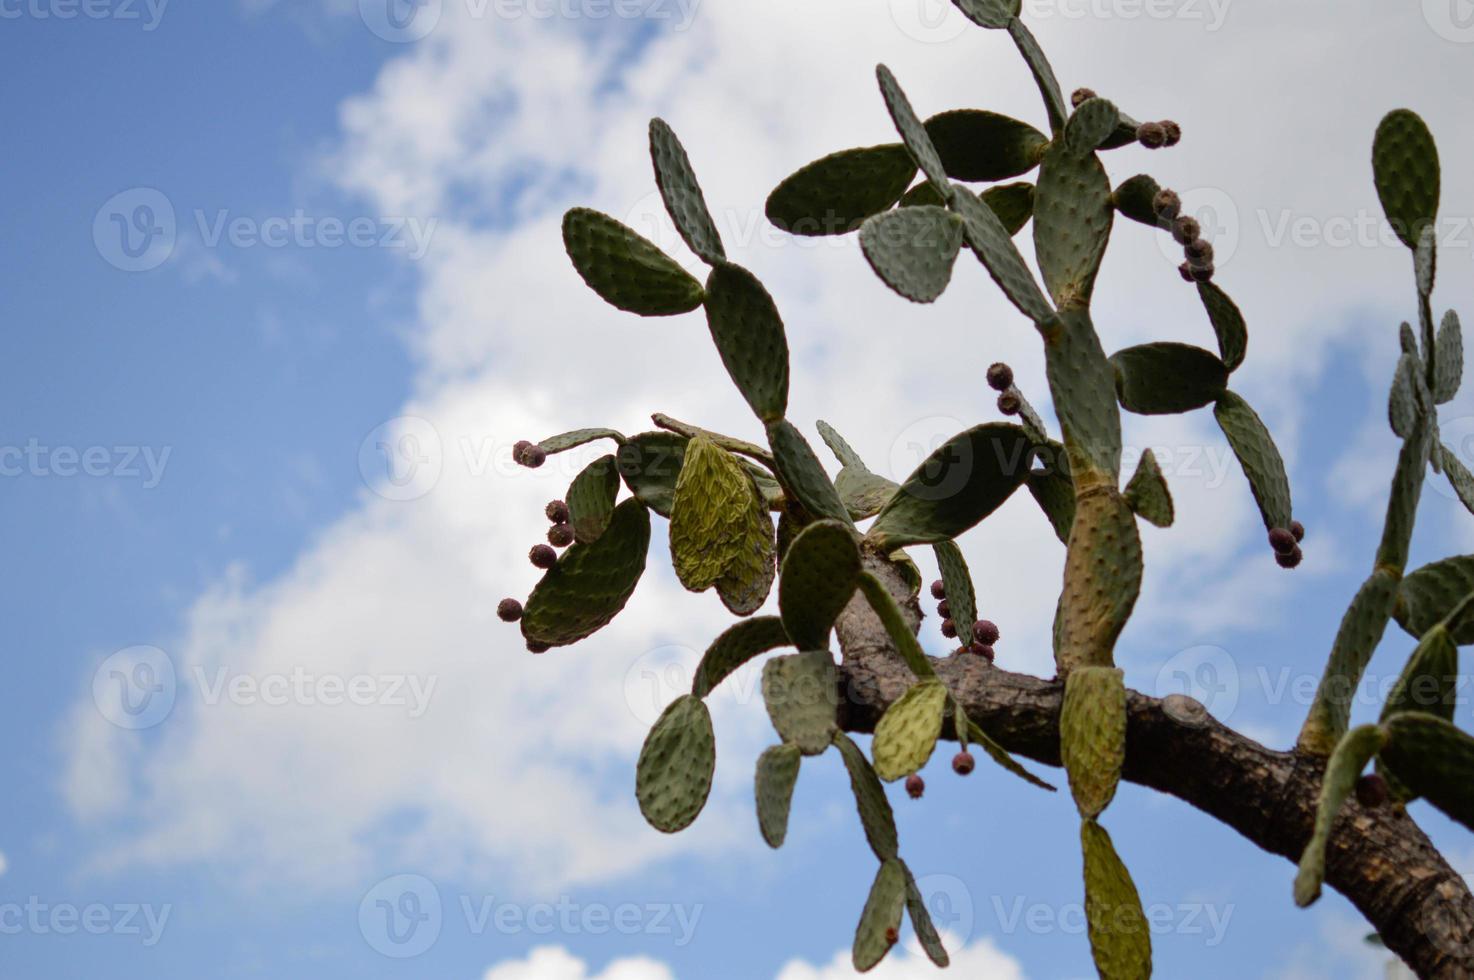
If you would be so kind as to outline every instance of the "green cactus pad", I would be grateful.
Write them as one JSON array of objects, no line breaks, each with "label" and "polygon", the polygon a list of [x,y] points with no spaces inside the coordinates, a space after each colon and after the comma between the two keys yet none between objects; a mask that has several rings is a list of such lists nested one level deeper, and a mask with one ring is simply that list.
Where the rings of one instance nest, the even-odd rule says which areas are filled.
[{"label": "green cactus pad", "polygon": [[1015,17],[1008,22],[1006,26],[1020,53],[1033,75],[1045,105],[1051,131],[1057,134],[1065,128],[1068,111],[1059,84],[1051,66],[1035,38],[1022,21]]},{"label": "green cactus pad", "polygon": [[726,259],[723,246],[686,152],[676,135],[663,120],[654,117],[649,124],[650,151],[657,183],[668,212],[682,237],[694,253],[710,264],[716,264]]},{"label": "green cactus pad", "polygon": [[1420,297],[1426,300],[1432,293],[1436,279],[1437,257],[1436,245],[1437,241],[1436,227],[1431,223],[1421,229],[1414,252],[1415,283]]},{"label": "green cactus pad", "polygon": [[1328,762],[1322,784],[1312,836],[1302,853],[1294,885],[1294,900],[1299,907],[1307,907],[1319,897],[1324,876],[1325,851],[1336,815],[1353,790],[1361,772],[1387,741],[1383,728],[1366,724],[1348,732],[1338,743]]},{"label": "green cactus pad", "polygon": [[1399,340],[1402,353],[1418,354],[1419,350],[1418,345],[1418,341],[1410,324],[1405,321],[1401,323],[1399,331]]},{"label": "green cactus pad", "polygon": [[836,731],[832,742],[839,750],[847,770],[864,832],[871,849],[879,860],[884,861],[895,858],[898,852],[898,842],[893,811],[880,781],[861,749],[843,732]]},{"label": "green cactus pad", "polygon": [[1053,456],[1047,468],[1031,472],[1027,484],[1030,492],[1046,517],[1059,540],[1067,544],[1075,513],[1075,488],[1069,476],[1063,446],[1053,443],[1057,455]]},{"label": "green cactus pad", "polygon": [[1150,929],[1141,907],[1140,897],[1127,869],[1117,854],[1108,832],[1093,820],[1084,820],[1081,826],[1081,839],[1084,858],[1085,901],[1088,932],[1093,956],[1100,980],[1148,980],[1152,973]]},{"label": "green cactus pad", "polygon": [[1229,373],[1223,361],[1208,351],[1191,345],[1173,342],[1159,342],[1125,348],[1110,357],[1115,374],[1117,396],[1123,408],[1139,414],[1175,414],[1187,412],[1214,403],[1225,392]]},{"label": "green cactus pad", "polygon": [[1140,125],[1139,121],[1121,112],[1115,129],[1100,146],[1100,150],[1111,150],[1138,143],[1137,131]]},{"label": "green cactus pad", "polygon": [[876,773],[883,781],[894,781],[916,772],[923,768],[933,752],[944,723],[947,689],[939,680],[929,679],[916,682],[900,699],[891,704],[876,726],[872,751]]},{"label": "green cactus pad", "polygon": [[1198,283],[1197,288],[1201,300],[1216,334],[1221,358],[1227,369],[1231,372],[1241,365],[1245,357],[1248,339],[1246,324],[1243,316],[1231,298],[1217,286],[1211,283]]},{"label": "green cactus pad", "polygon": [[1111,185],[1099,158],[1092,154],[1078,154],[1068,144],[1054,143],[1044,154],[1034,194],[1033,233],[1040,271],[1049,294],[1060,309],[1088,308],[1096,276],[1108,241],[1114,217]]},{"label": "green cactus pad", "polygon": [[776,575],[776,549],[774,524],[768,513],[767,505],[756,485],[749,477],[751,488],[746,508],[740,546],[735,550],[732,560],[715,584],[718,596],[729,611],[738,616],[747,616],[757,611],[767,599]]},{"label": "green cactus pad", "polygon": [[620,482],[615,457],[611,454],[598,458],[583,469],[570,484],[565,497],[570,513],[570,519],[577,542],[586,543],[597,539],[607,527],[613,512]]},{"label": "green cactus pad", "polygon": [[651,431],[634,435],[621,446],[617,458],[617,469],[631,493],[654,512],[664,517],[670,518],[676,482],[683,467],[687,438],[669,432]]},{"label": "green cactus pad", "polygon": [[1012,235],[1000,220],[997,214],[978,197],[959,185],[954,185],[951,206],[963,218],[965,240],[1009,299],[1018,309],[1035,322],[1047,320],[1053,311],[1012,240]]},{"label": "green cactus pad", "polygon": [[1160,189],[1158,182],[1147,174],[1140,174],[1129,178],[1116,187],[1111,196],[1112,204],[1120,214],[1130,219],[1155,228],[1161,225],[1155,210],[1154,199]]},{"label": "green cactus pad", "polygon": [[778,616],[761,616],[739,622],[727,629],[708,647],[694,675],[691,693],[697,697],[704,698],[723,680],[756,656],[776,648],[789,645],[789,639]]},{"label": "green cactus pad", "polygon": [[952,539],[996,510],[1027,478],[1033,455],[1033,443],[1020,427],[1003,423],[989,423],[964,431],[940,446],[911,474],[879,514],[867,535],[883,552],[914,543],[931,543]]},{"label": "green cactus pad", "polygon": [[950,965],[950,960],[925,904],[925,898],[921,893],[909,867],[905,867],[906,885],[906,907],[918,941],[933,964],[941,969]]},{"label": "green cactus pad", "polygon": [[1394,231],[1409,249],[1416,249],[1418,238],[1423,228],[1435,219],[1440,195],[1440,169],[1437,149],[1432,136],[1422,119],[1410,110],[1398,109],[1387,114],[1380,122],[1374,139],[1372,157],[1376,188],[1386,216]]},{"label": "green cactus pad", "polygon": [[1416,355],[1404,354],[1400,359],[1395,372],[1388,399],[1388,416],[1390,427],[1398,437],[1405,439],[1410,436],[1418,422],[1420,412],[1416,392],[1416,378],[1420,375]]},{"label": "green cactus pad", "polygon": [[752,273],[735,264],[723,263],[713,268],[707,282],[705,303],[710,331],[728,373],[760,420],[769,422],[782,418],[787,403],[789,379],[789,352],[782,320],[769,293]]},{"label": "green cactus pad", "polygon": [[785,841],[792,797],[800,769],[802,755],[797,746],[787,743],[766,749],[758,760],[755,777],[755,800],[760,831],[765,842],[774,849],[780,848]]},{"label": "green cactus pad", "polygon": [[854,533],[848,526],[826,520],[809,524],[794,540],[783,559],[779,587],[779,606],[787,634],[800,649],[818,649],[826,646],[833,624],[856,590],[861,568],[861,560]]},{"label": "green cactus pad", "polygon": [[1474,829],[1474,738],[1442,718],[1419,712],[1405,712],[1390,718],[1383,726],[1388,736],[1380,757],[1390,771],[1414,793],[1424,798],[1447,815],[1470,829]]},{"label": "green cactus pad", "polygon": [[715,740],[709,712],[704,702],[690,695],[681,695],[665,709],[645,740],[636,768],[636,793],[641,812],[652,827],[666,833],[675,833],[690,825],[704,807],[711,788],[715,764]]},{"label": "green cactus pad", "polygon": [[565,248],[576,269],[587,285],[607,302],[620,309],[646,316],[672,315],[691,311],[702,303],[703,293],[700,282],[651,242],[608,215],[585,208],[573,208],[565,214],[562,228]]},{"label": "green cactus pad", "polygon": [[974,722],[969,720],[967,724],[968,734],[973,744],[983,749],[995,763],[1007,771],[1021,778],[1032,785],[1050,792],[1057,791],[1054,786],[1031,773],[1021,765],[1000,745]]},{"label": "green cactus pad", "polygon": [[1122,497],[1110,487],[1078,497],[1075,519],[1067,551],[1060,615],[1060,668],[1063,673],[1084,666],[1111,666],[1114,644],[1129,617],[1140,591],[1142,572],[1142,553],[1135,516]]},{"label": "green cactus pad", "polygon": [[890,480],[872,473],[862,473],[846,467],[836,476],[835,485],[851,519],[857,521],[875,516],[898,489],[898,485]]},{"label": "green cactus pad", "polygon": [[1120,113],[1116,106],[1108,100],[1100,98],[1090,98],[1080,104],[1067,120],[1064,135],[1064,143],[1071,153],[1081,157],[1091,154],[1111,136],[1117,128],[1120,120]]},{"label": "green cactus pad", "polygon": [[838,702],[837,671],[829,650],[820,649],[775,657],[764,663],[762,691],[767,710],[775,729],[785,742],[793,743],[806,755],[820,755],[830,744],[836,730],[835,723]]},{"label": "green cactus pad", "polygon": [[1293,520],[1290,488],[1283,461],[1270,433],[1248,403],[1232,391],[1226,391],[1219,397],[1214,410],[1215,418],[1240,462],[1262,516],[1266,529],[1288,528]]},{"label": "green cactus pad", "polygon": [[1120,414],[1116,404],[1113,369],[1105,355],[1088,313],[1082,310],[1063,311],[1044,333],[1046,348],[1046,371],[1057,414],[1069,449],[1072,474],[1079,485],[1087,482],[1092,473],[1116,483],[1119,477],[1122,447]]},{"label": "green cactus pad", "polygon": [[1009,236],[1015,236],[1032,217],[1034,204],[1034,185],[1027,182],[1017,182],[988,188],[981,193],[980,198],[994,213]]},{"label": "green cactus pad", "polygon": [[1008,0],[954,0],[955,5],[971,20],[980,26],[990,29],[1000,29],[1007,28],[1017,15],[1019,4]]},{"label": "green cactus pad", "polygon": [[906,900],[906,874],[903,866],[897,858],[881,863],[858,923],[852,950],[853,967],[860,972],[868,971],[880,962],[889,951],[893,943],[890,937],[897,934]]},{"label": "green cactus pad", "polygon": [[906,207],[930,205],[945,206],[946,201],[941,194],[929,180],[924,179],[905,193],[897,204],[898,207]]},{"label": "green cactus pad", "polygon": [[1460,320],[1452,309],[1444,315],[1437,333],[1433,393],[1436,404],[1444,404],[1452,400],[1457,394],[1461,385],[1464,358]]},{"label": "green cactus pad", "polygon": [[1122,670],[1106,667],[1078,667],[1067,674],[1060,720],[1061,759],[1066,769],[1073,798],[1082,817],[1095,818],[1107,807],[1115,794],[1125,756],[1126,738],[1126,694]]},{"label": "green cactus pad", "polygon": [[950,613],[955,626],[959,643],[965,646],[973,642],[973,627],[977,617],[975,593],[969,570],[961,551],[954,541],[943,541],[935,544],[933,548],[940,570]]},{"label": "green cactus pad", "polygon": [[[1398,587],[1392,614],[1401,627],[1415,637],[1421,637],[1441,622],[1468,596],[1474,592],[1474,554],[1451,557],[1423,566],[1404,577]],[[1474,623],[1465,621],[1453,633],[1457,645],[1474,644]]]},{"label": "green cactus pad", "polygon": [[540,441],[537,445],[550,455],[559,453],[605,438],[611,439],[622,446],[626,442],[625,437],[616,430],[605,428],[585,428],[562,433]]},{"label": "green cactus pad", "polygon": [[1029,172],[1038,165],[1040,154],[1048,138],[1030,125],[1010,117],[983,110],[964,109],[940,113],[926,120],[925,128],[938,154],[947,175],[954,180],[973,182],[1006,180]]},{"label": "green cactus pad", "polygon": [[671,558],[677,577],[688,590],[700,592],[714,585],[738,559],[746,544],[747,533],[750,528],[749,513],[757,504],[751,481],[735,456],[720,448],[704,436],[699,435],[688,442],[683,467],[675,485],[669,535]]},{"label": "green cactus pad", "polygon": [[843,467],[856,469],[869,472],[868,467],[858,454],[833,426],[823,420],[818,420],[815,425],[823,441]]},{"label": "green cactus pad", "polygon": [[891,71],[885,65],[877,65],[876,75],[887,109],[895,126],[912,158],[920,169],[944,197],[951,193],[951,187],[939,155],[927,132]]},{"label": "green cactus pad", "polygon": [[1459,657],[1458,649],[1447,627],[1440,622],[1426,633],[1410,656],[1405,668],[1387,697],[1380,718],[1384,722],[1393,715],[1407,711],[1420,711],[1438,716],[1452,723],[1456,704]]},{"label": "green cactus pad", "polygon": [[894,143],[837,152],[807,165],[788,177],[770,193],[765,206],[766,216],[776,227],[793,234],[811,236],[842,234],[855,230],[870,216],[884,211],[896,203],[906,191],[917,171],[916,165],[904,146]]},{"label": "green cactus pad", "polygon": [[1417,507],[1425,481],[1426,468],[1433,447],[1432,430],[1425,420],[1420,420],[1404,442],[1400,452],[1390,491],[1382,539],[1379,544],[1376,559],[1379,565],[1399,569],[1405,568],[1408,560]]},{"label": "green cactus pad", "polygon": [[1445,446],[1439,445],[1436,449],[1446,476],[1461,501],[1470,512],[1474,514],[1474,476],[1456,455]]},{"label": "green cactus pad", "polygon": [[615,508],[607,529],[594,542],[571,545],[534,588],[526,604],[521,626],[524,637],[530,642],[562,647],[581,640],[609,623],[627,603],[644,571],[650,535],[649,511],[637,500],[629,499]]},{"label": "green cactus pad", "polygon": [[850,523],[849,513],[838,493],[801,432],[784,418],[766,425],[767,433],[781,481],[788,492],[813,516]]},{"label": "green cactus pad", "polygon": [[867,571],[861,574],[859,585],[903,660],[919,679],[935,678],[935,672],[917,638],[915,629],[910,625],[896,600],[876,576]]},{"label": "green cactus pad", "polygon": [[1366,665],[1383,634],[1398,593],[1398,578],[1387,569],[1378,569],[1361,586],[1342,619],[1320,684],[1298,740],[1299,747],[1309,753],[1324,756],[1330,754],[1348,728],[1352,698]]},{"label": "green cactus pad", "polygon": [[868,219],[860,229],[860,241],[864,255],[878,277],[897,293],[913,302],[931,303],[944,292],[951,278],[953,265],[963,239],[961,219],[939,206],[915,206],[883,212]]},{"label": "green cactus pad", "polygon": [[1125,501],[1137,515],[1158,527],[1170,527],[1174,519],[1174,507],[1170,491],[1152,450],[1148,448],[1143,452],[1135,472],[1124,492]]}]

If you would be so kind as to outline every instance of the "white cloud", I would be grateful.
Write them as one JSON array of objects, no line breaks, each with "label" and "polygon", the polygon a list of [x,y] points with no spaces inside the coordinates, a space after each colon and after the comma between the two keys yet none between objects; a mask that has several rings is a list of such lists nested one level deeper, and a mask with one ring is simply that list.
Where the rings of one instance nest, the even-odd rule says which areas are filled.
[{"label": "white cloud", "polygon": [[601,972],[591,973],[587,964],[560,947],[538,947],[530,952],[525,959],[504,962],[488,969],[481,980],[675,980],[674,975],[668,967],[656,961],[645,958],[626,958],[613,961]]}]

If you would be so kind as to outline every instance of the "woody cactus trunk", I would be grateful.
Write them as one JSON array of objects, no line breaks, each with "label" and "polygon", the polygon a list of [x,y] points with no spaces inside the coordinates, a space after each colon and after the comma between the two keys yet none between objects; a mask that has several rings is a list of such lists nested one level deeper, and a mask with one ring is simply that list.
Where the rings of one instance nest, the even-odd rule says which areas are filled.
[{"label": "woody cactus trunk", "polygon": [[[1122,777],[1174,794],[1300,866],[1289,899],[1308,905],[1326,880],[1361,908],[1386,944],[1424,977],[1474,977],[1474,902],[1402,806],[1417,795],[1474,827],[1474,739],[1453,725],[1446,688],[1458,670],[1459,644],[1474,640],[1474,556],[1456,556],[1409,573],[1404,567],[1422,482],[1430,465],[1474,511],[1474,478],[1439,441],[1437,406],[1455,397],[1463,363],[1458,318],[1450,311],[1436,328],[1432,310],[1439,173],[1435,143],[1417,115],[1402,109],[1384,119],[1373,142],[1374,179],[1388,219],[1413,255],[1419,329],[1404,323],[1389,405],[1390,425],[1404,443],[1371,576],[1351,602],[1296,749],[1276,753],[1224,728],[1188,697],[1155,700],[1125,689],[1114,648],[1142,588],[1142,553],[1136,521],[1172,524],[1172,496],[1150,451],[1122,487],[1122,413],[1182,413],[1209,407],[1240,462],[1269,537],[1266,559],[1295,568],[1305,531],[1295,519],[1285,467],[1268,429],[1229,382],[1248,349],[1244,316],[1214,280],[1213,249],[1174,193],[1141,174],[1112,187],[1101,154],[1128,144],[1170,147],[1182,134],[1173,121],[1140,123],[1085,88],[1066,101],[1050,64],[1009,0],[954,0],[977,26],[1008,32],[1038,83],[1049,131],[982,109],[949,109],[922,120],[884,65],[876,79],[900,142],[839,151],[796,170],[766,200],[768,220],[794,236],[852,234],[879,279],[912,302],[931,303],[946,289],[964,245],[1041,337],[1059,438],[1052,436],[1002,363],[987,372],[1008,422],[984,422],[952,437],[899,486],[871,471],[830,424],[817,430],[841,466],[833,480],[787,411],[790,370],[785,328],[774,300],[754,273],[728,260],[684,147],[662,119],[648,128],[656,183],[683,242],[711,269],[704,284],[631,228],[593,209],[571,209],[562,223],[567,254],[583,280],[612,306],[647,317],[703,311],[722,362],[766,432],[766,447],[655,414],[657,429],[630,436],[608,428],[579,429],[515,448],[523,465],[602,439],[617,449],[589,465],[547,512],[554,529],[530,557],[545,573],[525,604],[505,599],[499,609],[536,653],[582,640],[610,622],[628,600],[645,568],[652,512],[667,519],[674,572],[690,591],[714,590],[738,621],[710,644],[688,693],[669,705],[648,736],[634,775],[639,806],[654,829],[677,833],[698,818],[711,786],[717,751],[705,698],[734,670],[766,652],[761,691],[779,741],[758,759],[754,788],[759,832],[771,847],[782,846],[797,777],[832,748],[844,763],[877,871],[853,940],[854,967],[869,970],[896,944],[904,915],[938,967],[949,959],[901,853],[885,783],[903,780],[912,796],[924,791],[919,773],[943,738],[961,743],[953,768],[970,773],[975,747],[1008,773],[1053,790],[1014,756],[1063,766],[1078,814],[1089,941],[1101,978],[1139,980],[1151,974],[1151,940],[1137,890],[1102,821]],[[998,627],[977,617],[973,585],[956,540],[1024,487],[1039,504],[1067,550],[1054,630],[1055,680],[1029,679],[992,665]],[[1166,341],[1106,353],[1091,318],[1092,288],[1118,214],[1183,245],[1181,276],[1199,295],[1217,350]],[[1348,731],[1350,695],[1390,619],[1421,639],[1378,722]],[[958,651],[935,660],[917,642],[921,578],[906,550],[932,546],[944,577],[932,587]],[[1031,221],[1037,279],[1015,241]],[[755,615],[777,583],[777,615]],[[874,732],[869,758],[849,734]]]}]

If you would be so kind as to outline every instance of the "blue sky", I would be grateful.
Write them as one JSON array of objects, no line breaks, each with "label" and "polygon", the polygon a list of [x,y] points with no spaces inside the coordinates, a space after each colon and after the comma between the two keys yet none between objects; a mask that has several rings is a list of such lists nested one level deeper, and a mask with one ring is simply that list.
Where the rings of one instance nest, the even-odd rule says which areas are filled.
[{"label": "blue sky", "polygon": [[[761,198],[789,170],[828,151],[892,138],[869,71],[887,61],[923,112],[977,105],[1041,122],[1036,94],[1006,41],[962,26],[928,1],[634,3],[600,19],[595,5],[430,3],[438,18],[422,37],[387,40],[373,2],[98,4],[74,18],[62,0],[0,6],[0,47],[13,83],[0,113],[8,136],[0,447],[22,463],[0,476],[0,609],[10,647],[0,731],[13,750],[0,759],[0,976],[485,977],[495,980],[838,978],[872,871],[836,758],[806,766],[783,851],[763,847],[750,812],[751,764],[772,737],[749,677],[716,698],[719,780],[702,822],[673,840],[644,827],[633,802],[633,760],[655,710],[727,619],[710,595],[688,596],[658,559],[622,619],[587,643],[533,661],[492,610],[536,581],[523,556],[580,459],[529,472],[508,464],[511,443],[595,423],[636,431],[651,410],[756,437],[696,315],[651,323],[604,309],[565,264],[556,225],[567,206],[592,205],[633,223],[695,268],[660,212],[645,152],[645,120],[660,113],[682,134],[732,251],[764,277],[784,310],[795,358],[792,416],[829,419],[882,472],[903,477],[920,446],[995,414],[981,372],[1003,358],[1042,403],[1043,368],[1032,332],[974,267],[932,308],[907,305],[874,280],[852,241],[806,247],[762,227]],[[1226,680],[1212,710],[1269,745],[1288,745],[1303,714],[1294,681],[1316,677],[1340,612],[1369,564],[1396,445],[1384,420],[1398,321],[1412,315],[1408,255],[1364,230],[1378,210],[1366,158],[1377,118],[1401,104],[1427,117],[1443,151],[1445,239],[1437,306],[1470,309],[1474,139],[1460,95],[1474,79],[1474,47],[1450,11],[1183,0],[1148,16],[1127,2],[1028,7],[1066,87],[1087,83],[1137,115],[1178,118],[1187,138],[1172,152],[1118,151],[1107,162],[1117,180],[1146,169],[1212,215],[1223,283],[1250,316],[1250,359],[1234,380],[1280,436],[1308,536],[1306,565],[1291,575],[1273,568],[1247,490],[1209,418],[1128,420],[1128,445],[1156,447],[1179,503],[1178,527],[1146,534],[1147,590],[1119,654],[1131,686],[1157,694],[1207,662]],[[1074,808],[985,768],[963,782],[937,764],[924,802],[896,800],[905,857],[952,911],[960,975],[1062,980],[1093,975],[1080,921]],[[1354,910],[1333,893],[1307,912],[1290,904],[1291,868],[1175,801],[1128,786],[1105,819],[1163,929],[1155,938],[1159,977],[1381,977]],[[1048,626],[1063,552],[1022,498],[963,541],[1007,667],[1049,673]],[[1131,226],[1111,244],[1096,305],[1108,348],[1158,338],[1211,342],[1200,311],[1150,232]],[[1415,563],[1474,548],[1474,521],[1435,480],[1424,500]],[[175,672],[167,716],[133,730],[107,693],[150,670]],[[440,926],[414,958],[376,931],[379,898]],[[274,692],[304,676],[368,683],[362,704]],[[1474,404],[1466,394],[1443,409],[1445,443],[1474,455]],[[1474,845],[1421,805],[1415,812],[1461,870],[1474,872]],[[1394,677],[1412,641],[1393,629],[1371,669]],[[380,443],[421,463],[390,483]],[[898,955],[887,977],[929,976],[931,968]]]}]

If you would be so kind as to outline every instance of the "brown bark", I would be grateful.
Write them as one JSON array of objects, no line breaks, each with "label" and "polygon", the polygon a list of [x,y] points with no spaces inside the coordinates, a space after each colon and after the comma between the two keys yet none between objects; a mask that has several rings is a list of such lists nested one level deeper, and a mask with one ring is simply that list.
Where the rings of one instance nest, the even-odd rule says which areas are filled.
[{"label": "brown bark", "polygon": [[[1197,701],[1178,695],[1159,700],[1133,691],[1128,694],[1128,735],[1124,778],[1176,797],[1234,829],[1261,848],[1297,863],[1312,830],[1324,762],[1300,753],[1273,751],[1217,722]],[[1467,886],[1402,807],[1387,805],[1368,810],[1351,798],[1339,814],[1327,851],[1326,882],[1353,902],[1391,948],[1422,978],[1474,979],[1474,901]],[[1058,720],[1064,684],[1008,672],[970,653],[936,661],[936,670],[973,719],[1010,752],[1048,765],[1059,766]],[[871,732],[886,708],[914,681],[875,616],[858,595],[836,624],[844,659],[841,671],[841,725],[848,731]],[[900,598],[910,594],[894,567],[869,558],[866,565]],[[914,624],[921,612],[914,598],[902,602]],[[1285,875],[1286,913],[1292,913],[1291,876]]]}]

